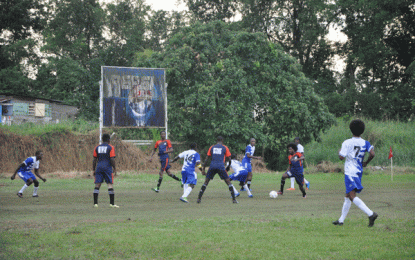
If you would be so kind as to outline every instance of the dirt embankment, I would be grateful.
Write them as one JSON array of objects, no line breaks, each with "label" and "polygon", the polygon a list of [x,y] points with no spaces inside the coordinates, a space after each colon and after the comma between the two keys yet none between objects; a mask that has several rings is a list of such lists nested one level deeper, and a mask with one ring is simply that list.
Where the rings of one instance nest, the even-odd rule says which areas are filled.
[{"label": "dirt embankment", "polygon": [[[99,133],[88,135],[76,135],[72,133],[57,133],[47,134],[40,136],[22,136],[11,133],[5,133],[0,129],[0,172],[4,174],[8,173],[12,174],[16,169],[27,157],[35,155],[36,150],[43,150],[44,156],[40,164],[41,173],[72,172],[92,172],[93,150],[98,145]],[[149,157],[153,149],[149,146],[145,151],[133,145],[123,142],[115,135],[111,140],[110,144],[115,147],[116,157],[117,171],[133,171],[157,174],[161,166],[156,153],[153,157],[153,161],[149,162]],[[253,162],[254,172],[267,172],[264,162],[255,160]],[[171,164],[173,172],[179,172],[183,164],[178,162]],[[181,152],[175,148],[174,156]],[[180,147],[183,150],[188,148]]]}]

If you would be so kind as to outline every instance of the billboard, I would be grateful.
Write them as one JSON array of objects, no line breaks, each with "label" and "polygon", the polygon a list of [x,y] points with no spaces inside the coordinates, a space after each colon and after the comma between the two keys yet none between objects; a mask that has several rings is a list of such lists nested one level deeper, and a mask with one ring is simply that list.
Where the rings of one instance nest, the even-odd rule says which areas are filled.
[{"label": "billboard", "polygon": [[166,127],[166,106],[165,69],[139,68],[119,67],[101,66],[101,90],[100,92],[102,127]]}]

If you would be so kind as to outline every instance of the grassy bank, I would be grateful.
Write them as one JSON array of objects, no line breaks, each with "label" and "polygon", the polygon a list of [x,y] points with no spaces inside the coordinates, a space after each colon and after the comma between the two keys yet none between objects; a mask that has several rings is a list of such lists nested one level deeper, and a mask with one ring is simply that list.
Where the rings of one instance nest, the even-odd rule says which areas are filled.
[{"label": "grassy bank", "polygon": [[[370,142],[375,148],[376,156],[370,165],[390,166],[390,161],[388,158],[390,147],[392,147],[393,153],[393,164],[399,166],[406,166],[415,167],[415,151],[414,147],[415,139],[415,122],[383,121],[364,120],[366,125],[366,129],[362,137]],[[338,152],[343,141],[352,137],[349,127],[350,120],[338,119],[336,125],[332,126],[329,130],[322,134],[320,140],[305,145],[306,158],[308,163],[315,164],[322,161],[338,162]]]}]

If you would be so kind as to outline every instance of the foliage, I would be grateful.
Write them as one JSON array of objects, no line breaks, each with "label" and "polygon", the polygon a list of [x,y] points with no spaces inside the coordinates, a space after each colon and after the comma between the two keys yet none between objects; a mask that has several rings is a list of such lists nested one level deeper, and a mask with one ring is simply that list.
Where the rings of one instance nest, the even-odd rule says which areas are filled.
[{"label": "foliage", "polygon": [[225,143],[238,152],[246,147],[245,141],[254,136],[261,146],[269,148],[277,152],[293,137],[298,135],[307,140],[317,137],[318,133],[329,126],[333,119],[323,102],[313,91],[312,82],[305,77],[298,63],[277,45],[268,42],[263,34],[246,32],[222,22],[217,21],[204,24],[199,23],[185,28],[171,38],[164,53],[155,53],[144,66],[167,68],[169,104],[169,128],[175,139],[186,141],[196,141],[200,147],[205,147],[215,142],[217,135],[225,136]]}]

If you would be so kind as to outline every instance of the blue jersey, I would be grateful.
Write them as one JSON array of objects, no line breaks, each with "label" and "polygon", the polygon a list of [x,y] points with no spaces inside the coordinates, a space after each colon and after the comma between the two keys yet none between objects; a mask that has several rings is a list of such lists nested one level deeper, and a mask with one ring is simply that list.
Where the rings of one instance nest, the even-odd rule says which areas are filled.
[{"label": "blue jersey", "polygon": [[255,146],[253,146],[251,144],[247,145],[247,146],[245,150],[245,155],[242,161],[242,164],[249,163],[250,165],[251,161],[251,157],[250,159],[247,155],[253,156],[255,151]]},{"label": "blue jersey", "polygon": [[294,153],[296,154],[290,155],[288,156],[289,162],[289,163],[291,166],[291,167],[290,171],[294,174],[302,174],[303,172],[303,167],[302,160],[299,160],[294,162],[291,160],[296,159],[302,157],[302,154],[298,152]]},{"label": "blue jersey", "polygon": [[374,147],[367,141],[359,137],[354,137],[344,141],[342,145],[341,149],[339,153],[340,156],[345,157],[345,166],[344,171],[345,175],[348,175],[352,177],[357,177],[363,173],[363,167],[362,163],[366,152],[370,152]]},{"label": "blue jersey", "polygon": [[102,143],[102,144],[95,147],[94,151],[93,156],[98,159],[96,170],[97,173],[99,171],[112,172],[111,159],[111,158],[115,158],[115,150],[113,146],[108,144],[109,143]]},{"label": "blue jersey", "polygon": [[17,171],[20,172],[28,172],[32,170],[33,169],[39,169],[39,162],[41,161],[36,160],[36,156],[32,156],[34,157],[29,157],[23,162],[24,166],[20,167],[21,168]]},{"label": "blue jersey", "polygon": [[207,155],[212,157],[212,161],[211,162],[210,167],[221,169],[225,169],[224,162],[225,164],[225,158],[231,156],[231,154],[227,146],[221,144],[217,144],[212,146],[211,146],[208,151]]},{"label": "blue jersey", "polygon": [[188,150],[183,152],[178,155],[179,158],[184,158],[184,163],[182,169],[182,171],[191,172],[191,173],[195,172],[195,168],[197,164],[197,162],[200,162],[200,155],[194,150]]},{"label": "blue jersey", "polygon": [[170,140],[166,140],[168,139],[164,140],[158,140],[156,143],[154,148],[156,149],[159,148],[159,152],[158,154],[161,160],[162,159],[169,158],[169,154],[164,152],[168,151],[168,149],[172,148],[172,146]]}]

